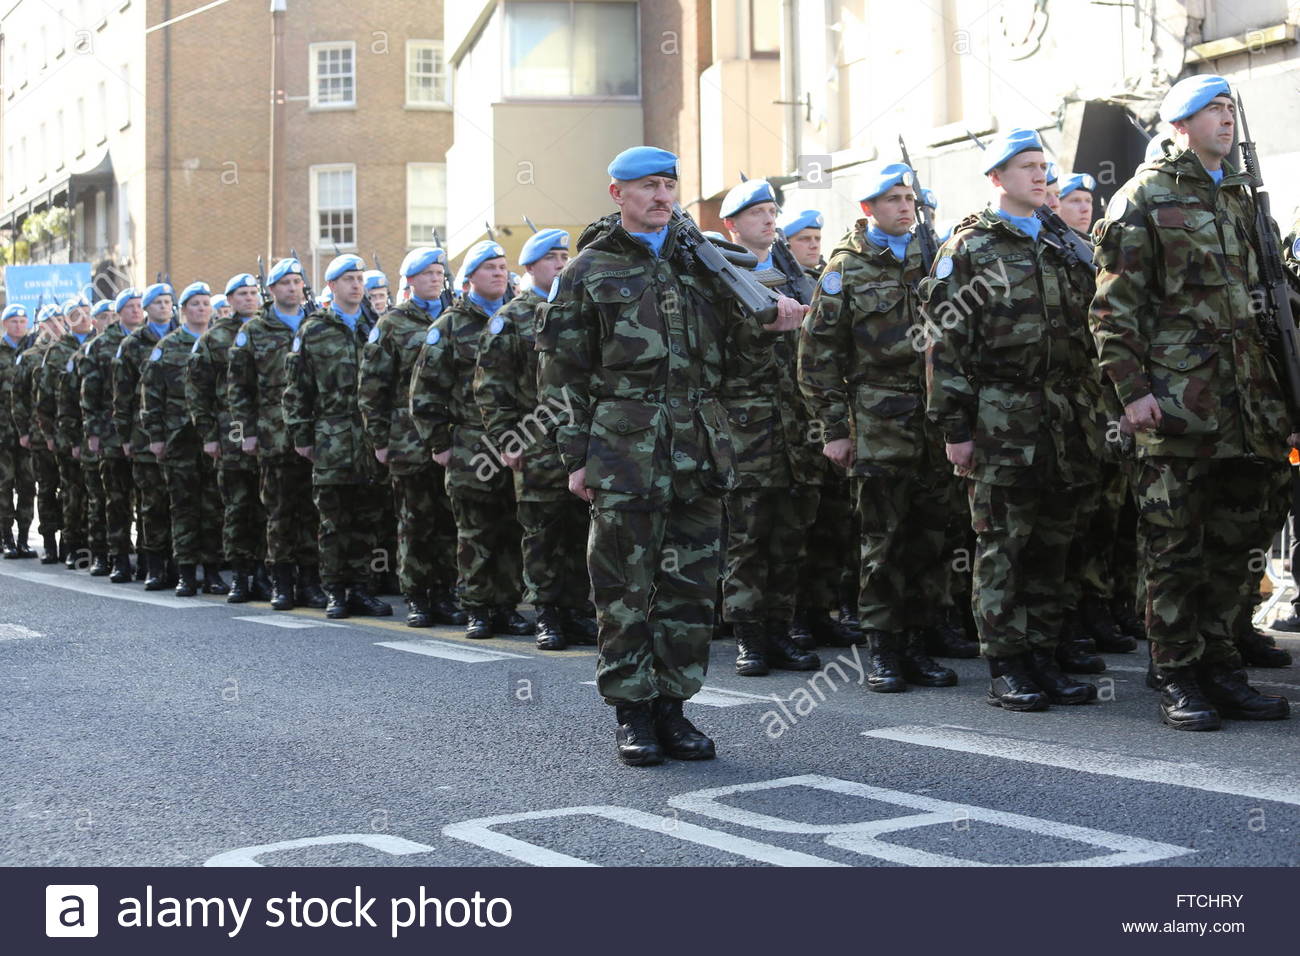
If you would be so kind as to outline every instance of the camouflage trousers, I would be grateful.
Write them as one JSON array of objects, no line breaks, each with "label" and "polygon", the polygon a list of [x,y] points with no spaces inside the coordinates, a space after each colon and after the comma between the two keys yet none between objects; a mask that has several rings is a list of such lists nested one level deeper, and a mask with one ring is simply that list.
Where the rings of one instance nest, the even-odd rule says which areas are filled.
[{"label": "camouflage trousers", "polygon": [[942,559],[947,570],[943,599],[943,607],[951,609],[970,607],[972,600],[972,574],[975,538],[971,523],[969,498],[965,480],[948,475],[945,493],[947,515]]},{"label": "camouflage trousers", "polygon": [[62,514],[61,526],[64,538],[82,548],[86,546],[87,532],[86,507],[86,490],[80,462],[70,455],[55,452],[59,479],[59,497]]},{"label": "camouflage trousers", "polygon": [[98,458],[87,460],[83,458],[80,463],[82,485],[85,490],[87,538],[86,543],[91,555],[100,555],[108,553],[106,502],[103,485],[100,477],[100,464]]},{"label": "camouflage trousers", "polygon": [[19,527],[25,529],[31,526],[34,516],[36,487],[30,451],[13,440],[0,447],[0,526],[7,529],[16,522]]},{"label": "camouflage trousers", "polygon": [[133,521],[133,501],[134,493],[131,462],[123,457],[104,457],[99,461],[99,475],[104,503],[106,530],[106,547],[112,555],[129,553],[133,550],[131,533]]},{"label": "camouflage trousers", "polygon": [[490,494],[469,495],[451,492],[450,501],[457,529],[457,564],[460,581],[463,586],[462,603],[465,608],[483,608],[498,605],[513,607],[521,600],[521,528],[517,518],[512,489],[507,484],[504,491]]},{"label": "camouflage trousers", "polygon": [[162,467],[157,462],[141,461],[132,461],[132,475],[138,496],[139,510],[138,545],[140,549],[167,557],[172,555],[171,526],[168,488]]},{"label": "camouflage trousers", "polygon": [[1079,531],[1071,555],[1070,564],[1076,591],[1098,597],[1108,603],[1118,594],[1131,594],[1133,589],[1132,577],[1136,572],[1135,540],[1132,527],[1124,536],[1120,524],[1129,492],[1127,473],[1118,461],[1106,461],[1101,464],[1099,481],[1080,502]]},{"label": "camouflage trousers", "polygon": [[595,597],[598,625],[597,690],[609,704],[646,701],[659,696],[686,700],[698,693],[707,670],[714,611],[714,598],[720,560],[719,533],[723,508],[720,498],[704,496],[687,499],[674,495],[651,510],[644,499],[597,491],[592,513],[588,547],[588,567]]},{"label": "camouflage trousers", "polygon": [[218,563],[222,560],[221,546],[222,512],[215,467],[211,458],[199,451],[188,454],[178,455],[169,454],[162,465],[168,492],[173,557],[178,565]]},{"label": "camouflage trousers", "polygon": [[397,524],[397,550],[400,578],[403,592],[409,595],[433,589],[450,589],[457,581],[456,554],[456,526],[446,489],[443,469],[432,462],[411,473],[393,475],[391,479]]},{"label": "camouflage trousers", "polygon": [[319,517],[318,547],[321,581],[328,588],[370,585],[377,529],[382,513],[380,497],[386,490],[383,485],[367,484],[314,485],[313,494]]},{"label": "camouflage trousers", "polygon": [[806,556],[799,568],[796,603],[800,608],[821,609],[836,607],[849,594],[857,594],[857,536],[854,530],[855,519],[848,479],[841,474],[827,477],[820,487],[815,517],[806,534]]},{"label": "camouflage trousers", "polygon": [[376,479],[374,487],[378,494],[380,510],[374,531],[374,542],[372,546],[376,553],[376,559],[372,564],[372,571],[376,573],[396,573],[400,579],[401,548],[395,496],[392,492],[392,483],[387,466],[381,466],[382,474]]},{"label": "camouflage trousers", "polygon": [[222,508],[222,547],[227,560],[243,562],[259,562],[265,560],[265,538],[266,516],[259,494],[258,484],[259,476],[256,470],[243,467],[225,467],[217,463],[217,482]]},{"label": "camouflage trousers", "polygon": [[1261,529],[1275,504],[1271,499],[1285,465],[1242,459],[1190,459],[1151,457],[1138,460],[1133,477],[1139,515],[1139,553],[1146,590],[1146,624],[1153,662],[1159,667],[1172,668],[1204,661],[1239,667],[1242,663],[1232,639],[1242,614],[1242,582],[1252,576],[1257,583],[1263,566],[1256,549],[1261,547]]},{"label": "camouflage trousers", "polygon": [[816,519],[820,492],[817,486],[797,484],[788,487],[768,488],[744,488],[731,491],[725,496],[725,508],[728,527],[722,587],[724,620],[730,622],[790,621],[793,615],[800,571],[808,548],[808,531]]},{"label": "camouflage trousers", "polygon": [[318,509],[313,499],[312,462],[295,455],[261,461],[260,494],[266,517],[266,551],[269,562],[314,567],[319,563],[317,539],[319,528]]},{"label": "camouflage trousers", "polygon": [[942,561],[949,510],[947,477],[937,470],[855,478],[856,509],[861,529],[859,611],[862,628],[895,634],[935,624],[947,590],[947,571]]},{"label": "camouflage trousers", "polygon": [[1039,647],[1056,648],[1063,622],[1063,592],[1071,543],[1076,529],[1077,497],[1080,490],[1049,481],[1045,487],[1002,486],[970,479],[968,486],[972,527],[976,536],[972,584],[972,605],[983,655],[994,659],[1015,656]]},{"label": "camouflage trousers", "polygon": [[1271,551],[1275,538],[1286,523],[1291,507],[1291,485],[1293,468],[1288,464],[1270,470],[1264,479],[1264,486],[1260,512],[1261,521],[1251,559],[1247,563],[1240,590],[1245,614],[1248,618],[1253,616],[1255,606],[1259,601],[1261,580],[1263,576],[1266,557]]},{"label": "camouflage trousers", "polygon": [[521,544],[525,600],[533,605],[550,604],[590,612],[590,584],[586,560],[586,551],[590,520],[588,504],[566,490],[553,499],[543,500],[528,499],[517,501],[518,517],[522,530]]},{"label": "camouflage trousers", "polygon": [[36,498],[36,507],[38,519],[38,532],[43,536],[55,534],[61,529],[63,521],[63,511],[59,493],[59,472],[55,453],[43,447],[32,447],[30,452],[34,475],[37,487]]}]

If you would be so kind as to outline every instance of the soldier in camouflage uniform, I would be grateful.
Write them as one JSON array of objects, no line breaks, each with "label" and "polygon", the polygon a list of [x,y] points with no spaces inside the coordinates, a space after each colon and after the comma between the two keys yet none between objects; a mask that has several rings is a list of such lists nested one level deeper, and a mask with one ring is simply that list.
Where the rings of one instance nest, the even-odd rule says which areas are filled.
[{"label": "soldier in camouflage uniform", "polygon": [[428,627],[435,623],[465,625],[468,616],[456,604],[455,527],[445,485],[445,468],[435,463],[409,412],[410,375],[432,322],[441,314],[446,258],[442,249],[419,247],[408,252],[399,269],[400,276],[413,290],[410,298],[381,316],[362,351],[359,403],[369,440],[379,463],[388,467],[396,508],[399,575],[408,610],[407,626]]},{"label": "soldier in camouflage uniform", "polygon": [[1254,240],[1254,210],[1249,178],[1226,163],[1234,141],[1236,109],[1225,79],[1206,73],[1178,82],[1163,99],[1160,116],[1174,127],[1175,148],[1139,169],[1109,203],[1098,241],[1098,281],[1091,319],[1102,363],[1138,436],[1134,484],[1139,510],[1139,546],[1146,586],[1147,628],[1163,723],[1178,729],[1205,730],[1219,728],[1222,717],[1279,720],[1290,713],[1287,698],[1262,695],[1250,686],[1234,641],[1242,608],[1243,579],[1260,574],[1251,561],[1295,436],[1288,436],[1286,407],[1250,295],[1260,276]]},{"label": "soldier in camouflage uniform", "polygon": [[168,493],[172,553],[178,569],[177,597],[189,597],[198,593],[197,570],[201,564],[204,572],[203,592],[210,594],[227,594],[228,588],[220,574],[221,550],[221,508],[214,463],[203,453],[200,436],[193,423],[186,395],[186,369],[199,341],[209,327],[211,290],[205,283],[195,282],[183,289],[179,298],[182,324],[159,341],[140,370],[140,420],[151,453],[162,467]]},{"label": "soldier in camouflage uniform", "polygon": [[500,451],[485,438],[483,417],[473,398],[473,375],[482,333],[505,300],[509,275],[502,247],[487,239],[468,250],[464,267],[470,282],[470,292],[438,318],[428,332],[411,378],[410,412],[435,461],[446,468],[446,482],[458,533],[457,559],[467,620],[466,637],[488,639],[495,633],[531,634],[534,627],[515,610],[520,597],[521,539],[509,469],[501,462]]},{"label": "soldier in camouflage uniform", "polygon": [[25,306],[15,303],[6,307],[0,320],[0,527],[0,546],[6,559],[34,558],[37,554],[28,544],[28,532],[34,516],[35,482],[29,450],[19,444],[13,413],[13,396],[18,378],[18,357],[28,345],[28,314]]},{"label": "soldier in camouflage uniform", "polygon": [[[777,337],[762,333],[737,339],[737,348],[731,351],[722,398],[727,411],[737,467],[737,486],[725,495],[726,538],[722,592],[723,617],[733,628],[737,644],[736,673],[742,676],[764,676],[770,669],[815,670],[821,666],[817,655],[794,644],[791,633],[799,569],[806,554],[807,533],[815,519],[825,463],[811,439],[813,430],[807,407],[795,381],[796,332]],[[779,290],[806,305],[813,289],[776,230],[777,206],[772,185],[765,180],[747,180],[732,189],[723,200],[719,213],[734,242],[746,248],[759,260],[755,271],[787,271],[787,280]]]},{"label": "soldier in camouflage uniform", "polygon": [[913,331],[919,323],[919,303],[915,289],[926,270],[919,243],[911,242],[916,206],[912,169],[893,162],[871,170],[861,205],[866,215],[832,253],[799,341],[799,380],[825,430],[824,456],[852,474],[861,536],[859,616],[869,640],[866,681],[870,691],[902,692],[909,683],[933,687],[956,685],[957,674],[928,657],[925,631],[938,628],[945,582],[941,564],[948,508],[940,435],[924,416],[924,354]]},{"label": "soldier in camouflage uniform", "polygon": [[967,478],[976,549],[973,572],[975,614],[982,650],[990,665],[989,703],[1015,711],[1044,710],[1050,703],[1081,704],[1097,698],[1096,686],[1069,679],[1058,667],[1054,654],[1062,626],[1061,596],[1076,519],[1076,489],[1095,479],[1096,408],[1080,386],[1092,367],[1083,329],[1069,318],[1072,288],[1060,253],[1039,238],[1040,224],[1033,211],[1044,203],[1047,162],[1037,132],[1014,128],[993,144],[985,155],[985,171],[997,192],[998,204],[960,222],[920,287],[925,314],[913,335],[927,345],[928,415],[943,428],[948,460]]},{"label": "soldier in camouflage uniform", "polygon": [[140,413],[140,381],[144,364],[163,337],[171,332],[174,291],[168,283],[156,283],[147,287],[140,297],[146,321],[121,342],[112,363],[113,391],[113,423],[124,452],[131,461],[133,481],[140,497],[140,533],[147,574],[145,584],[146,590],[161,590],[177,586],[172,559],[171,523],[166,479],[143,428]]},{"label": "soldier in camouflage uniform", "polygon": [[[557,441],[571,491],[593,504],[587,559],[599,623],[598,692],[616,708],[618,757],[630,765],[657,764],[665,758],[704,759],[714,757],[715,745],[683,716],[682,703],[699,691],[707,666],[719,556],[721,496],[735,486],[735,455],[720,395],[734,342],[760,335],[757,319],[744,317],[712,275],[685,263],[678,243],[683,225],[672,222],[677,186],[676,156],[654,147],[633,147],[612,160],[609,193],[621,212],[588,228],[537,321],[540,401],[572,409],[557,431]],[[781,296],[777,320],[762,328],[775,336],[795,328],[807,307]]]},{"label": "soldier in camouflage uniform", "polygon": [[85,360],[78,365],[81,418],[88,451],[98,459],[101,494],[104,504],[107,550],[112,556],[110,583],[128,583],[134,578],[131,564],[134,487],[131,462],[124,452],[122,441],[113,423],[112,362],[125,337],[140,327],[145,319],[140,293],[133,288],[128,288],[118,293],[112,305],[116,320],[87,346]]},{"label": "soldier in camouflage uniform", "polygon": [[257,460],[260,472],[260,496],[266,516],[266,551],[273,568],[271,607],[277,610],[291,610],[296,603],[317,609],[326,607],[327,599],[320,587],[317,544],[318,512],[310,494],[312,463],[296,454],[290,446],[283,413],[285,358],[304,318],[305,287],[301,263],[293,257],[276,261],[266,280],[272,300],[259,316],[249,320],[236,334],[228,354],[227,404],[233,433],[239,438],[243,453]]},{"label": "soldier in camouflage uniform", "polygon": [[567,476],[555,445],[554,432],[564,410],[538,404],[535,315],[569,257],[569,233],[558,229],[545,229],[533,235],[522,248],[520,264],[532,276],[532,287],[503,306],[481,335],[474,377],[474,397],[481,412],[487,441],[502,451],[503,460],[513,473],[514,491],[522,533],[522,558],[526,600],[537,608],[536,645],[543,650],[564,649],[569,643],[596,644],[596,630],[591,614],[585,552],[590,517],[586,504],[568,491]]},{"label": "soldier in camouflage uniform", "polygon": [[13,418],[21,447],[29,450],[37,489],[36,504],[38,531],[43,541],[42,564],[54,564],[61,560],[58,533],[62,525],[63,515],[59,494],[59,476],[56,458],[47,445],[36,410],[36,386],[46,353],[66,333],[63,316],[55,306],[48,306],[39,313],[35,341],[17,358],[17,369],[11,401]]},{"label": "soldier in camouflage uniform", "polygon": [[362,309],[364,262],[356,255],[341,255],[332,260],[325,272],[334,304],[311,314],[298,330],[285,364],[284,419],[294,451],[312,464],[312,490],[321,521],[318,542],[322,580],[328,600],[326,616],[341,619],[351,614],[391,616],[392,607],[372,594],[370,563],[386,488],[379,483],[379,467],[366,437],[358,401],[360,352],[371,331]]},{"label": "soldier in camouflage uniform", "polygon": [[257,278],[245,272],[229,278],[223,297],[229,316],[214,315],[205,334],[200,337],[188,359],[185,381],[186,397],[191,419],[202,444],[203,454],[215,462],[222,509],[222,551],[234,570],[226,602],[239,603],[271,599],[270,582],[265,569],[265,513],[258,494],[257,460],[242,453],[242,437],[234,426],[226,403],[230,348],[236,336],[259,311],[261,300]]}]

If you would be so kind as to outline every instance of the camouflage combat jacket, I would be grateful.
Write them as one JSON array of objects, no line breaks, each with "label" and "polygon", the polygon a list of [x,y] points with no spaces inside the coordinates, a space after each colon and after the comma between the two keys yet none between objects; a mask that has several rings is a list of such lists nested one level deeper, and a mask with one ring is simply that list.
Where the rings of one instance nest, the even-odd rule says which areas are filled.
[{"label": "camouflage combat jacket", "polygon": [[85,358],[78,365],[79,393],[82,427],[86,437],[98,437],[100,444],[99,458],[119,459],[123,457],[122,441],[113,423],[112,361],[127,332],[120,322],[114,322],[92,341],[87,343]]},{"label": "camouflage combat jacket", "polygon": [[198,339],[188,357],[185,378],[185,396],[190,416],[202,444],[218,442],[220,455],[218,465],[223,469],[252,470],[256,468],[255,459],[242,453],[242,432],[234,427],[228,404],[229,356],[233,342],[246,323],[236,315],[213,319],[207,331]]},{"label": "camouflage combat jacket", "polygon": [[434,318],[409,299],[385,313],[372,330],[362,351],[360,378],[359,403],[370,444],[376,449],[388,448],[388,467],[393,475],[410,474],[431,464],[431,452],[422,439],[410,413],[409,392],[412,372]]},{"label": "camouflage combat jacket", "polygon": [[18,359],[24,349],[25,338],[19,340],[17,346],[10,345],[2,330],[0,333],[0,448],[6,449],[15,443],[19,433],[14,422],[13,407],[13,398],[19,376],[20,366]]},{"label": "camouflage combat jacket", "polygon": [[17,436],[29,436],[31,449],[46,449],[45,438],[35,411],[35,385],[46,352],[53,343],[53,339],[38,337],[35,342],[16,357],[11,396],[11,414]]},{"label": "camouflage combat jacket", "polygon": [[140,380],[145,362],[158,345],[160,338],[146,320],[135,331],[124,337],[115,354],[112,365],[113,387],[113,423],[120,440],[131,445],[131,457],[134,462],[155,463],[156,459],[148,449],[149,441],[140,417]]},{"label": "camouflage combat jacket", "polygon": [[1143,165],[1109,203],[1099,238],[1097,291],[1091,307],[1091,322],[1102,363],[1122,403],[1128,404],[1151,393],[1159,404],[1163,420],[1155,431],[1136,433],[1137,455],[1209,458],[1263,457],[1277,462],[1287,455],[1288,416],[1282,392],[1269,360],[1253,302],[1260,274],[1252,241],[1254,216],[1248,178],[1224,163],[1224,177],[1217,187],[1195,154],[1188,150]]},{"label": "camouflage combat jacket", "polygon": [[200,435],[193,424],[186,396],[185,378],[190,356],[200,338],[187,328],[182,326],[167,334],[150,353],[140,372],[141,424],[149,443],[161,443],[165,446],[162,461],[192,458],[201,452]]},{"label": "camouflage combat jacket", "polygon": [[58,435],[56,446],[70,449],[77,448],[80,461],[98,461],[99,455],[91,452],[87,443],[89,435],[86,429],[80,399],[82,377],[91,363],[90,352],[101,334],[92,331],[67,360],[56,387],[56,430]]},{"label": "camouflage combat jacket", "polygon": [[285,424],[283,402],[286,380],[286,358],[295,336],[294,330],[276,316],[273,309],[267,309],[243,325],[235,335],[228,353],[226,401],[232,427],[246,438],[258,439],[257,456],[261,461],[281,460],[295,456]]},{"label": "camouflage combat jacket", "polygon": [[[61,432],[58,426],[58,402],[65,375],[71,374],[75,366],[73,357],[84,342],[68,331],[53,343],[45,352],[34,382],[35,412],[44,439],[54,439],[56,452],[62,455],[70,455],[74,444],[79,444],[75,438]],[[94,333],[87,335],[85,341],[89,341]]]},{"label": "camouflage combat jacket", "polygon": [[919,285],[925,319],[933,337],[927,351],[927,415],[940,426],[947,442],[974,441],[973,479],[993,484],[1043,487],[1050,459],[1057,473],[1051,484],[1080,485],[1094,480],[1096,473],[1096,406],[1082,382],[1093,371],[1079,323],[1070,319],[1070,282],[1060,254],[1043,240],[1036,241],[989,208],[962,221],[941,248],[930,273]]}]

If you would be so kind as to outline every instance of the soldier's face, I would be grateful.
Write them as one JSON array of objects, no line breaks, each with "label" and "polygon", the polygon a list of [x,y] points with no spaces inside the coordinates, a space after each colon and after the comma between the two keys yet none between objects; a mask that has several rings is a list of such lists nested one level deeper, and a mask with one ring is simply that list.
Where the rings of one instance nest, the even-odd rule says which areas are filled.
[{"label": "soldier's face", "polygon": [[1235,132],[1236,108],[1231,99],[1220,95],[1191,117],[1173,124],[1175,130],[1187,139],[1187,143],[1198,155],[1225,158],[1231,153]]},{"label": "soldier's face", "polygon": [[102,332],[113,322],[114,314],[110,309],[102,312],[92,318],[93,325],[96,332]]},{"label": "soldier's face", "polygon": [[268,288],[276,305],[286,312],[295,310],[301,306],[305,300],[304,293],[304,282],[302,276],[295,273],[289,273]]},{"label": "soldier's face", "polygon": [[677,180],[671,177],[659,176],[649,176],[636,180],[611,182],[609,189],[611,198],[619,206],[625,228],[631,232],[656,232],[665,226],[671,218],[674,204],[677,200]]},{"label": "soldier's face", "polygon": [[371,305],[377,314],[383,314],[388,308],[389,302],[388,289],[383,287],[369,290],[367,294]]},{"label": "soldier's face", "polygon": [[814,268],[820,263],[821,230],[814,228],[805,228],[788,240],[793,255],[799,265],[805,268]]},{"label": "soldier's face", "polygon": [[172,314],[173,303],[172,296],[163,294],[154,299],[146,309],[150,322],[159,323],[169,320]]},{"label": "soldier's face", "polygon": [[769,247],[775,239],[776,220],[778,215],[778,206],[773,202],[764,202],[750,207],[723,221],[732,235],[733,241],[752,249]]},{"label": "soldier's face", "polygon": [[26,315],[16,315],[4,320],[3,325],[5,332],[12,340],[16,341],[24,337],[28,331],[28,320]]},{"label": "soldier's face", "polygon": [[260,300],[258,289],[251,287],[243,286],[236,289],[226,297],[233,313],[242,316],[252,315],[257,311]]},{"label": "soldier's face", "polygon": [[1046,198],[1046,203],[1052,211],[1059,213],[1061,205],[1059,194],[1059,184],[1047,185]]},{"label": "soldier's face", "polygon": [[345,273],[328,283],[336,306],[348,313],[354,313],[359,307],[365,293],[363,272],[356,270]]},{"label": "soldier's face", "polygon": [[1048,163],[1042,151],[1031,150],[1017,154],[1002,167],[994,169],[990,174],[990,178],[1001,194],[1011,201],[1013,206],[1023,209],[1026,215],[1046,202],[1047,194],[1046,176]]},{"label": "soldier's face", "polygon": [[569,258],[568,250],[561,249],[553,249],[540,259],[526,267],[533,279],[534,288],[544,292],[548,292],[555,278],[562,270]]},{"label": "soldier's face", "polygon": [[1084,233],[1089,232],[1093,215],[1093,194],[1085,189],[1075,189],[1060,201],[1059,216],[1071,227]]},{"label": "soldier's face", "polygon": [[128,300],[118,314],[120,323],[129,330],[133,330],[139,327],[144,321],[144,312],[139,298],[133,298]]},{"label": "soldier's face", "polygon": [[881,230],[890,235],[900,236],[908,232],[916,221],[916,196],[912,187],[900,183],[891,187],[885,192],[871,200],[862,203],[862,208]]},{"label": "soldier's face", "polygon": [[445,278],[445,267],[440,263],[434,262],[420,272],[410,276],[408,280],[413,294],[418,298],[429,301],[440,297],[444,288]]},{"label": "soldier's face", "polygon": [[509,282],[509,269],[506,259],[501,256],[488,260],[481,264],[468,279],[472,289],[485,299],[492,301],[499,299],[504,296]]},{"label": "soldier's face", "polygon": [[182,309],[182,316],[187,326],[193,330],[206,329],[209,323],[211,315],[211,300],[209,295],[195,294],[188,299]]},{"label": "soldier's face", "polygon": [[90,317],[90,309],[84,306],[80,306],[71,310],[68,316],[68,326],[71,331],[80,334],[86,333],[92,328]]}]

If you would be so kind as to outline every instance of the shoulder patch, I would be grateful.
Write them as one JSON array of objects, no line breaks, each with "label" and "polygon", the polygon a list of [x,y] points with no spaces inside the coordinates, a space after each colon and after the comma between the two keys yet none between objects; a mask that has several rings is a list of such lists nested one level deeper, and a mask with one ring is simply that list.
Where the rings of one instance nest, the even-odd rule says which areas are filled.
[{"label": "shoulder patch", "polygon": [[939,279],[945,279],[953,272],[954,266],[951,254],[941,257],[935,267],[935,277]]},{"label": "shoulder patch", "polygon": [[828,272],[821,278],[821,284],[822,290],[828,294],[838,294],[842,289],[842,277],[840,272],[837,271]]},{"label": "shoulder patch", "polygon": [[428,330],[425,339],[425,344],[430,346],[435,345],[441,340],[441,332],[435,325]]},{"label": "shoulder patch", "polygon": [[1300,237],[1297,237],[1292,245],[1291,250],[1293,257],[1300,259]]},{"label": "shoulder patch", "polygon": [[367,342],[371,344],[377,343],[381,336],[380,326],[378,325],[372,328],[367,338]]},{"label": "shoulder patch", "polygon": [[1127,211],[1129,203],[1127,197],[1122,193],[1117,193],[1110,201],[1107,206],[1105,213],[1105,218],[1112,221],[1116,221],[1122,218]]},{"label": "shoulder patch", "polygon": [[162,349],[156,346],[151,353],[148,360],[151,362],[156,362],[162,357]]},{"label": "shoulder patch", "polygon": [[300,350],[302,340],[300,335],[296,335],[293,340],[291,346],[291,352],[296,353]]},{"label": "shoulder patch", "polygon": [[248,340],[246,332],[242,330],[237,333],[233,343],[235,347],[242,347],[246,345]]},{"label": "shoulder patch", "polygon": [[489,325],[489,331],[494,335],[498,334],[505,328],[505,321],[500,315],[496,315],[491,321]]}]

